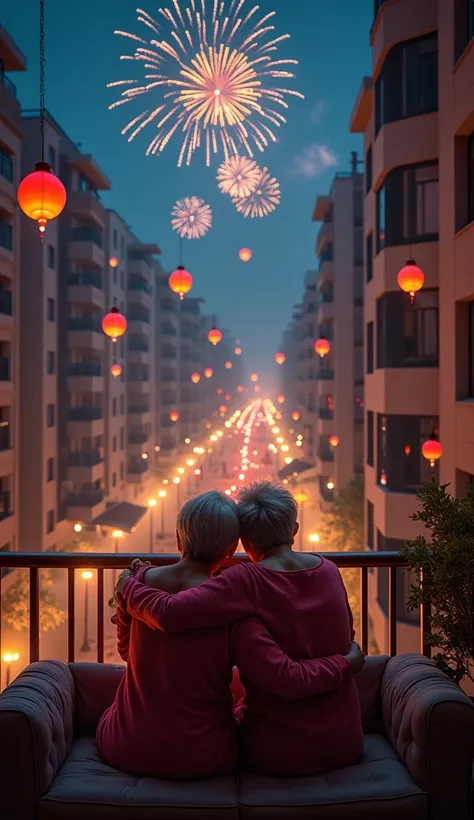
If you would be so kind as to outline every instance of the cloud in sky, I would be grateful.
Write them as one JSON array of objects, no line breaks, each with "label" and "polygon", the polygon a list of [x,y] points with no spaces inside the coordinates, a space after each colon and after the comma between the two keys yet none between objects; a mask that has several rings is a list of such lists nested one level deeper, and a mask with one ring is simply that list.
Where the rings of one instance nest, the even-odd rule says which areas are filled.
[{"label": "cloud in sky", "polygon": [[308,179],[315,179],[324,173],[327,169],[337,165],[338,161],[337,157],[326,144],[312,143],[304,148],[300,154],[296,155],[293,159],[293,165],[295,173]]},{"label": "cloud in sky", "polygon": [[310,116],[311,121],[316,125],[320,124],[324,116],[326,108],[324,100],[318,99],[315,103],[311,111]]}]

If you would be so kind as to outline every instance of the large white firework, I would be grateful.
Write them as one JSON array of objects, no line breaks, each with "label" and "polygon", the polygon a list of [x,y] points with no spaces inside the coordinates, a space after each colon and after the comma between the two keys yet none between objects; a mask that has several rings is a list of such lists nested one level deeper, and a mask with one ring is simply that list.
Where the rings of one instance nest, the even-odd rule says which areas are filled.
[{"label": "large white firework", "polygon": [[146,150],[147,155],[161,153],[175,133],[182,137],[177,166],[189,165],[196,150],[203,146],[208,166],[212,154],[222,149],[225,159],[238,152],[238,145],[243,145],[247,154],[253,156],[252,150],[263,151],[270,141],[276,142],[274,130],[287,121],[280,110],[288,108],[287,96],[303,97],[298,92],[281,86],[281,82],[295,77],[287,68],[298,63],[294,59],[277,59],[278,46],[291,35],[274,36],[273,10],[261,16],[258,6],[247,5],[253,0],[187,0],[170,0],[169,7],[158,9],[159,22],[141,9],[137,9],[138,21],[143,27],[142,36],[118,30],[114,33],[132,40],[135,49],[132,54],[122,55],[121,60],[138,61],[141,77],[110,82],[107,87],[124,87],[119,98],[109,109],[142,99],[148,106],[129,121],[121,132],[131,141],[148,125],[154,126],[156,131]]},{"label": "large white firework", "polygon": [[281,198],[280,187],[276,178],[272,177],[265,166],[260,172],[259,179],[255,190],[245,197],[234,197],[232,200],[236,207],[238,212],[244,216],[252,218],[263,217],[274,211],[280,203]]},{"label": "large white firework", "polygon": [[175,204],[171,213],[172,219],[171,223],[173,228],[181,238],[190,240],[202,238],[207,232],[212,225],[212,212],[210,206],[204,202],[204,200],[195,196],[191,196],[178,200]]},{"label": "large white firework", "polygon": [[237,198],[245,197],[252,193],[256,188],[260,177],[260,170],[256,162],[244,156],[234,155],[222,163],[217,172],[217,181],[221,192]]}]

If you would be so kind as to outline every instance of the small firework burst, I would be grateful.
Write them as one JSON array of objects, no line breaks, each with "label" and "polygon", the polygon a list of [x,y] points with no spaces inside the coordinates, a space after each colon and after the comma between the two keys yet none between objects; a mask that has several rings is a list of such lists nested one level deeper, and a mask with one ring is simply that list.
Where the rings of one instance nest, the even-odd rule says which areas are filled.
[{"label": "small firework burst", "polygon": [[236,207],[238,212],[245,217],[263,217],[274,211],[280,203],[281,197],[279,182],[271,175],[265,166],[260,172],[260,176],[255,190],[246,197],[233,197],[232,201]]},{"label": "small firework burst", "polygon": [[260,170],[255,161],[244,156],[234,155],[222,163],[217,172],[217,182],[222,193],[230,195],[232,197],[241,198],[249,196],[256,189],[260,176]]},{"label": "small firework burst", "polygon": [[210,206],[205,203],[203,199],[195,196],[191,196],[178,200],[175,204],[171,213],[172,219],[171,223],[173,228],[182,239],[198,239],[203,237],[212,225],[212,212]]}]

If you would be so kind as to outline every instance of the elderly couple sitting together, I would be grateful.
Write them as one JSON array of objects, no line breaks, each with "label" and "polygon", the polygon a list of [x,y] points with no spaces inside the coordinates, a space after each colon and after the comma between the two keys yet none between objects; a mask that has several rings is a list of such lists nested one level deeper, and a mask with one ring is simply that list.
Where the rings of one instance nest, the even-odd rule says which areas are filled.
[{"label": "elderly couple sitting together", "polygon": [[[363,740],[358,693],[353,676],[361,669],[366,658],[354,640],[353,621],[343,581],[334,563],[315,554],[293,552],[292,547],[298,528],[296,503],[290,492],[275,484],[264,482],[242,489],[237,503],[219,492],[207,492],[187,502],[178,514],[176,535],[181,561],[159,568],[137,561],[121,574],[116,587],[118,652],[128,664],[113,704],[103,715],[97,731],[97,745],[103,759],[114,767],[138,775],[180,780],[204,778],[232,772],[240,764],[244,769],[270,775],[304,775],[322,772],[354,763],[361,756]],[[249,559],[216,575],[223,562],[234,554],[240,538]]]}]

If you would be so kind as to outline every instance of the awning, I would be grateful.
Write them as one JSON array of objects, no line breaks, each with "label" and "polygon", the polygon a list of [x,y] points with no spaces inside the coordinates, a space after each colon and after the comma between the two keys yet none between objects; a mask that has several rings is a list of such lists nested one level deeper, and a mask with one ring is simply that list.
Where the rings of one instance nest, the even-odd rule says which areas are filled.
[{"label": "awning", "polygon": [[147,512],[147,507],[145,507],[126,502],[120,502],[110,506],[102,513],[89,523],[95,526],[107,527],[127,532],[133,532],[137,525]]},{"label": "awning", "polygon": [[284,479],[289,478],[295,474],[299,475],[299,474],[308,470],[314,467],[315,465],[311,463],[298,459],[294,459],[290,464],[284,466],[278,473],[278,477],[283,480]]}]

